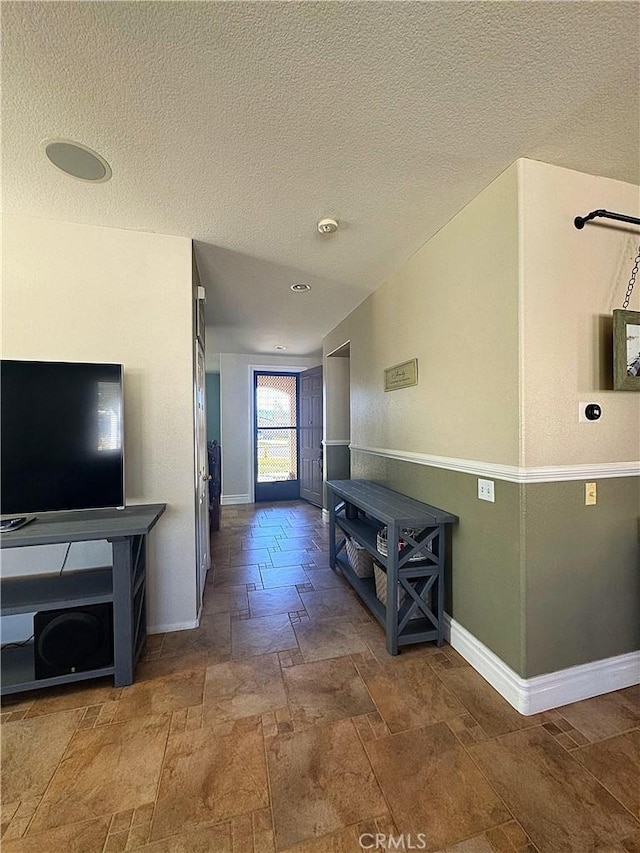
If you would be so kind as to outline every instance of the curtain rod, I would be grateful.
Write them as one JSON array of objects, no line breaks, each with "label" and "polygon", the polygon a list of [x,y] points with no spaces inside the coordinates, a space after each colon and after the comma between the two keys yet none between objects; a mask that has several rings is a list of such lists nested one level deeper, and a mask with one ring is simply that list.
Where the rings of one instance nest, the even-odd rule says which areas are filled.
[{"label": "curtain rod", "polygon": [[597,217],[603,217],[625,222],[633,224],[640,225],[640,219],[626,215],[608,211],[603,209],[595,210],[582,217],[579,216],[574,219],[574,224],[577,229],[582,229],[587,221],[591,220]]}]

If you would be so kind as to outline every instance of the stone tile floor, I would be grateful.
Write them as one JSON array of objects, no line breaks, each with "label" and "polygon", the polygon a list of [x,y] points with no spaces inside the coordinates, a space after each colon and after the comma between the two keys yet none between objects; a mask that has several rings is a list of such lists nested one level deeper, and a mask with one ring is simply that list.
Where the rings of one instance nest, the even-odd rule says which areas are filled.
[{"label": "stone tile floor", "polygon": [[341,578],[328,568],[328,530],[317,509],[303,503],[224,507],[221,531],[212,537],[213,570],[208,578],[199,629],[149,637],[134,685],[116,690],[106,679],[10,697],[2,705],[2,848],[5,853],[84,853],[138,850],[172,853],[354,853],[364,850],[416,849],[460,853],[640,853],[640,685],[531,717],[520,717],[450,646],[418,645],[393,658],[386,653],[383,633]]}]

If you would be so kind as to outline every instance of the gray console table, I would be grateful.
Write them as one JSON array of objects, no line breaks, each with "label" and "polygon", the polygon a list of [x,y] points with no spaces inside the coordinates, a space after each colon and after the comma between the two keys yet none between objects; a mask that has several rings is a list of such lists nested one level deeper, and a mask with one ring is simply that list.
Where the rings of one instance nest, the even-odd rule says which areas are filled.
[{"label": "gray console table", "polygon": [[0,538],[1,549],[97,540],[107,540],[112,544],[113,566],[52,574],[5,578],[0,581],[0,616],[60,609],[113,602],[114,662],[112,666],[40,679],[34,678],[34,644],[2,650],[1,695],[85,679],[113,675],[115,686],[126,686],[133,682],[135,664],[144,644],[146,633],[146,537],[164,511],[166,504],[128,506],[122,510],[98,510],[44,514],[28,525],[15,531],[4,533]]},{"label": "gray console table", "polygon": [[[446,552],[445,526],[459,521],[455,515],[365,480],[327,481],[330,516],[330,566],[339,569],[386,631],[387,650],[393,655],[398,654],[399,646],[434,640],[442,646],[444,625],[444,571]],[[344,551],[346,537],[336,542],[336,527],[363,546],[386,572],[387,607],[377,598],[374,578],[359,578],[352,569]],[[388,557],[377,550],[377,534],[384,525],[387,529]],[[396,545],[401,535],[405,544],[400,552]],[[400,532],[408,529],[415,531],[413,536]],[[399,608],[392,603],[398,601],[400,595],[403,599]]]}]

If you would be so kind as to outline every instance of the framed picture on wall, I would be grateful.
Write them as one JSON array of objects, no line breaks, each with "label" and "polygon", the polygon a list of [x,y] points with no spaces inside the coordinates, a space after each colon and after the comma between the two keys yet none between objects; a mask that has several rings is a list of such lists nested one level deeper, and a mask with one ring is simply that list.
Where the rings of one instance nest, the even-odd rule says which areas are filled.
[{"label": "framed picture on wall", "polygon": [[640,312],[620,309],[613,311],[613,378],[614,390],[633,390],[640,391]]},{"label": "framed picture on wall", "polygon": [[384,388],[385,392],[413,386],[418,384],[418,360],[415,358],[384,370]]}]

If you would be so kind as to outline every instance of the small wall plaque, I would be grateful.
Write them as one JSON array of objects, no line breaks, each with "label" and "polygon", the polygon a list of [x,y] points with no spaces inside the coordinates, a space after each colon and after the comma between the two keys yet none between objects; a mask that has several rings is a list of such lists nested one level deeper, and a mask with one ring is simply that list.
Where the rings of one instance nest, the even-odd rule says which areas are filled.
[{"label": "small wall plaque", "polygon": [[418,364],[417,359],[413,359],[384,370],[385,391],[389,391],[407,387],[413,386],[418,384]]}]

